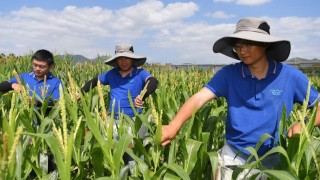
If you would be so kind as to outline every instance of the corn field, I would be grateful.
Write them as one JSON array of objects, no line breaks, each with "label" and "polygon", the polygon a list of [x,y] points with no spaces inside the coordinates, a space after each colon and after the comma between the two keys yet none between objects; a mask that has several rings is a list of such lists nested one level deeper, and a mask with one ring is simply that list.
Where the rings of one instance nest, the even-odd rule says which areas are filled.
[{"label": "corn field", "polygon": [[[223,146],[225,140],[224,133],[226,114],[226,100],[220,99],[208,103],[192,116],[184,125],[170,145],[164,147],[160,146],[162,124],[168,124],[183,103],[193,94],[200,90],[209,80],[213,75],[213,71],[194,68],[186,69],[172,69],[168,66],[160,66],[152,65],[143,67],[159,80],[158,90],[147,98],[141,115],[136,113],[135,119],[122,114],[119,121],[118,132],[119,138],[115,139],[113,135],[113,112],[108,112],[106,106],[111,102],[108,95],[110,90],[108,86],[99,85],[87,93],[82,94],[80,89],[86,81],[110,69],[100,58],[97,62],[89,62],[75,63],[70,57],[62,58],[55,56],[56,63],[53,74],[62,80],[63,86],[60,90],[60,99],[52,108],[48,106],[48,102],[44,99],[41,108],[36,108],[30,103],[26,93],[12,91],[0,95],[0,179],[60,179],[64,180],[75,179],[185,179],[214,179],[218,161],[217,151]],[[233,174],[234,178],[245,169],[258,169],[270,179],[320,179],[320,128],[311,126],[314,122],[316,108],[308,110],[304,104],[295,106],[294,110],[288,118],[283,115],[279,128],[279,139],[278,146],[268,152],[264,156],[258,157],[257,152],[259,144],[272,137],[267,134],[263,135],[255,148],[247,148],[256,160],[236,168]],[[0,82],[10,79],[15,76],[15,72],[19,73],[32,71],[31,54],[19,57],[11,56],[0,56]],[[261,162],[264,158],[273,153],[281,153],[280,166],[276,169],[271,170],[263,167]],[[294,122],[302,121],[307,117],[310,121],[303,124],[303,130],[301,134],[288,139],[286,135],[286,130]],[[310,82],[320,91],[320,77],[310,75]],[[142,125],[146,127],[149,134],[141,138],[137,133]],[[130,157],[134,163],[126,163],[123,157]],[[82,96],[77,100],[77,92]],[[130,128],[133,134],[127,134]]]}]

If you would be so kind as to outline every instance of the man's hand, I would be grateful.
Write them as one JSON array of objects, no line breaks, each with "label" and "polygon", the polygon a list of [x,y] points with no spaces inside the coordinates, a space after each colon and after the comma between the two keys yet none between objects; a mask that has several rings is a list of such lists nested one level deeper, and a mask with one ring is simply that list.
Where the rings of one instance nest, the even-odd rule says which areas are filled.
[{"label": "man's hand", "polygon": [[301,126],[302,128],[301,122],[299,122],[291,126],[288,130],[287,134],[290,139],[294,134],[300,134],[301,132]]},{"label": "man's hand", "polygon": [[80,93],[77,92],[76,94],[76,98],[78,102],[80,101],[81,97]]},{"label": "man's hand", "polygon": [[[33,97],[31,96],[29,96],[29,103],[31,103],[33,99]],[[37,106],[38,104],[38,103],[34,98],[34,106]]]},{"label": "man's hand", "polygon": [[19,84],[15,83],[13,83],[11,87],[13,87],[11,88],[17,91],[21,91],[21,88]]},{"label": "man's hand", "polygon": [[135,107],[140,108],[143,106],[144,102],[143,100],[142,102],[142,99],[139,94],[134,100],[134,103]]},{"label": "man's hand", "polygon": [[162,128],[162,132],[161,145],[164,146],[168,145],[174,138],[176,134],[173,130],[172,132],[173,128],[168,125],[163,125]]}]

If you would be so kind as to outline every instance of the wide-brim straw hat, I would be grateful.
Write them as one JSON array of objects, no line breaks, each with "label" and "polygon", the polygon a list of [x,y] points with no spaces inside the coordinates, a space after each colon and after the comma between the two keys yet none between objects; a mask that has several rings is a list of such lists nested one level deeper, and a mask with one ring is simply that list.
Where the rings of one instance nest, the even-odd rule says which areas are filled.
[{"label": "wide-brim straw hat", "polygon": [[133,46],[130,44],[120,44],[115,47],[115,55],[105,61],[105,63],[111,66],[116,67],[117,67],[117,61],[116,63],[117,58],[121,57],[125,57],[130,58],[133,60],[133,66],[138,67],[144,64],[145,63],[147,58],[143,56],[138,55],[134,53]]},{"label": "wide-brim straw hat", "polygon": [[236,29],[232,35],[226,36],[216,41],[213,46],[213,51],[216,53],[221,53],[225,55],[235,59],[240,60],[237,54],[233,51],[233,47],[236,39],[242,39],[252,41],[266,43],[270,43],[266,51],[268,58],[271,58],[279,62],[284,61],[289,57],[291,46],[289,41],[270,35],[270,27],[266,21],[257,19],[255,18],[250,17],[239,20],[236,26]]}]

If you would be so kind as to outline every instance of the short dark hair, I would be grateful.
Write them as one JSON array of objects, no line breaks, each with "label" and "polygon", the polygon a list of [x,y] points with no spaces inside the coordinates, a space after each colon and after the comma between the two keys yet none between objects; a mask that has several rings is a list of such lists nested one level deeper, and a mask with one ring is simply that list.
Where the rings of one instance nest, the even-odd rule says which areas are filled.
[{"label": "short dark hair", "polygon": [[31,61],[32,60],[35,59],[39,61],[43,61],[47,62],[47,63],[49,66],[54,65],[54,61],[53,54],[47,50],[43,49],[36,51],[32,57]]}]

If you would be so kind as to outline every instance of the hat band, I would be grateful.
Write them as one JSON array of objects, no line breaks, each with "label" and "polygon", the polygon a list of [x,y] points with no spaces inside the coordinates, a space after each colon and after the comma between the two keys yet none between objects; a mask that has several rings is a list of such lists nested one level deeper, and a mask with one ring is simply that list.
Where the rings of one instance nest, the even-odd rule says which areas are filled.
[{"label": "hat band", "polygon": [[247,31],[261,33],[269,35],[269,33],[263,30],[255,28],[245,27],[241,27],[237,28],[234,32],[234,33],[238,33],[242,31]]},{"label": "hat band", "polygon": [[133,53],[133,51],[129,50],[117,50],[116,49],[115,54],[119,53],[123,53],[128,52],[129,53]]}]

